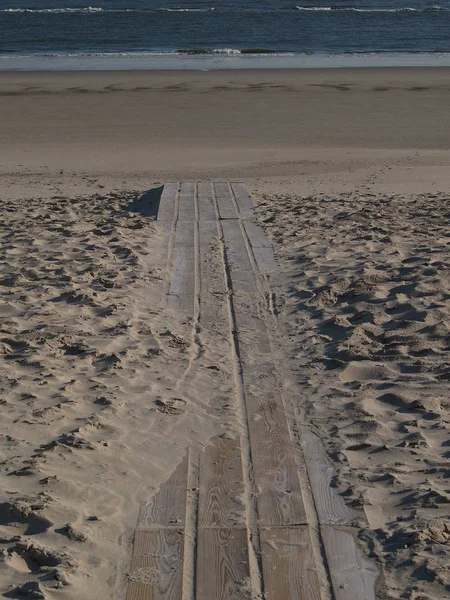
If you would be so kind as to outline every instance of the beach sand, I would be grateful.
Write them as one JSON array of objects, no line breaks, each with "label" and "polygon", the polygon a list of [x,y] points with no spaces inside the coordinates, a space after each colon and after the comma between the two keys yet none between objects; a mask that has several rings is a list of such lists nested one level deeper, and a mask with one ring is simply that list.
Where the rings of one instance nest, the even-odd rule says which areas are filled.
[{"label": "beach sand", "polygon": [[365,510],[369,527],[361,530],[361,547],[380,565],[379,599],[442,599],[450,597],[448,447],[449,283],[450,136],[449,69],[400,69],[210,72],[0,73],[1,160],[0,283],[0,399],[2,415],[0,430],[0,590],[4,595],[33,580],[46,598],[95,599],[124,598],[131,543],[140,501],[150,496],[170,476],[190,445],[204,445],[213,435],[238,433],[238,422],[227,401],[232,370],[220,341],[210,350],[221,375],[191,362],[191,329],[174,314],[158,307],[164,287],[167,234],[158,227],[141,194],[167,181],[224,179],[243,180],[251,193],[259,217],[274,245],[281,269],[270,276],[279,324],[279,351],[292,409],[299,422],[320,436],[335,467],[335,486],[349,504]]}]

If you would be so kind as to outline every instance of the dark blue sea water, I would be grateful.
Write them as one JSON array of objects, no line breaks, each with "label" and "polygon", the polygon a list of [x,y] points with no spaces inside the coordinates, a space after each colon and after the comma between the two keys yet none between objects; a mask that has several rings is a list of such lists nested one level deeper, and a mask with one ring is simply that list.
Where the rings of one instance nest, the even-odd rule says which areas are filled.
[{"label": "dark blue sea water", "polygon": [[142,54],[176,53],[183,55],[194,53],[230,54],[247,53],[271,54],[276,53],[326,54],[395,53],[450,53],[450,0],[279,0],[0,0],[0,54],[2,58],[27,55],[54,56],[71,54],[89,56],[107,53]]}]

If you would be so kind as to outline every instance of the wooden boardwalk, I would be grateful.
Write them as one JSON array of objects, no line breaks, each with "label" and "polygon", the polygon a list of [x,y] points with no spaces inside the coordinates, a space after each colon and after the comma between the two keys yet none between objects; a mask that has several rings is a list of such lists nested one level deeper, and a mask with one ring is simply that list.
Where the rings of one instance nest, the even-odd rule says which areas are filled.
[{"label": "wooden boardwalk", "polygon": [[227,314],[225,334],[229,341],[229,361],[233,365],[235,410],[241,427],[240,439],[231,439],[226,435],[213,439],[203,453],[188,449],[184,460],[155,496],[142,502],[135,535],[126,600],[326,600],[374,600],[377,571],[361,554],[355,542],[355,523],[365,517],[347,507],[331,487],[332,468],[319,440],[307,430],[303,432],[303,464],[299,465],[291,440],[291,430],[283,404],[283,391],[279,381],[266,322],[270,318],[270,289],[266,274],[277,267],[272,248],[264,232],[253,220],[252,202],[242,184],[218,183],[166,183],[160,202],[157,222],[169,233],[168,260],[170,275],[166,283],[165,300],[168,309],[180,312],[180,318],[190,317],[205,340],[213,340],[217,332],[219,314]]}]

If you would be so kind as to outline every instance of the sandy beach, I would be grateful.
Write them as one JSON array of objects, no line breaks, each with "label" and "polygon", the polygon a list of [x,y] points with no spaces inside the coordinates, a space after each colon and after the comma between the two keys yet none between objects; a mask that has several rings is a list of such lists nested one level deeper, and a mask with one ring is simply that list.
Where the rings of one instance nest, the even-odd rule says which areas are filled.
[{"label": "sandy beach", "polygon": [[320,438],[334,468],[333,485],[348,506],[364,512],[366,522],[359,527],[358,546],[378,567],[377,599],[450,599],[448,485],[449,244],[450,174],[449,68],[407,69],[334,69],[287,71],[0,73],[1,162],[0,283],[0,408],[0,593],[7,597],[28,597],[84,599],[125,599],[133,536],[140,504],[169,479],[189,447],[204,448],[215,435],[237,436],[241,423],[229,400],[232,374],[224,339],[218,335],[202,360],[192,360],[197,346],[191,323],[161,304],[170,275],[166,264],[168,236],[144,193],[169,181],[243,181],[251,194],[258,221],[272,241],[279,267],[267,276],[278,326],[272,338],[289,402],[289,418]]}]

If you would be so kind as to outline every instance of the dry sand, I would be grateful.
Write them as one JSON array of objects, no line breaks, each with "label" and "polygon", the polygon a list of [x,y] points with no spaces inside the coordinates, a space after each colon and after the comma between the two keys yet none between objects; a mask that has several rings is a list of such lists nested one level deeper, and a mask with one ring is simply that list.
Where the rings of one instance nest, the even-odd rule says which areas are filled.
[{"label": "dry sand", "polygon": [[0,375],[1,379],[0,482],[1,593],[6,594],[29,581],[47,578],[41,585],[47,598],[93,599],[123,598],[132,536],[139,503],[169,477],[189,445],[206,443],[210,436],[238,431],[235,417],[226,404],[231,370],[219,341],[211,356],[220,366],[220,374],[192,364],[190,327],[159,306],[164,280],[166,234],[156,227],[139,194],[165,180],[229,178],[245,180],[280,259],[280,271],[271,278],[277,297],[286,383],[301,421],[320,434],[336,468],[336,486],[350,504],[364,507],[371,527],[362,541],[383,567],[380,598],[444,599],[450,597],[448,486],[449,242],[450,170],[449,69],[374,69],[230,73],[13,73],[0,75],[1,158],[0,287]]}]

